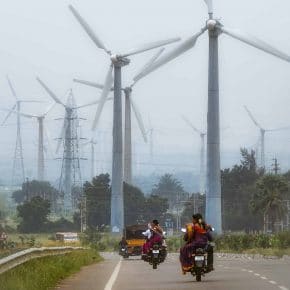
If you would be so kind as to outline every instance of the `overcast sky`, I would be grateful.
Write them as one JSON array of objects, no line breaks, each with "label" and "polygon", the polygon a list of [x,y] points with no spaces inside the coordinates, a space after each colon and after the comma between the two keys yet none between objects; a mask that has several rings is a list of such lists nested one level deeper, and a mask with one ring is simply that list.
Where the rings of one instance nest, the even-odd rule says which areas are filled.
[{"label": "overcast sky", "polygon": [[[60,0],[11,0],[1,2],[0,17],[0,106],[4,108],[12,107],[14,101],[4,76],[9,75],[19,96],[42,100],[46,103],[30,105],[23,105],[22,112],[42,113],[52,101],[35,80],[36,75],[42,78],[64,102],[68,88],[73,88],[76,99],[80,105],[99,98],[100,92],[92,88],[87,88],[72,82],[72,78],[76,77],[102,83],[109,64],[109,57],[94,45],[72,15],[67,6],[71,3],[87,21],[109,49],[115,52],[123,52],[144,43],[179,36],[184,39],[199,31],[207,19],[207,10],[203,0],[149,0],[145,1],[127,0],[81,0],[64,1]],[[229,166],[238,159],[239,148],[243,146],[249,147],[254,146],[258,139],[259,132],[247,115],[243,107],[246,104],[261,125],[267,129],[290,126],[290,64],[246,45],[223,34],[220,38],[220,97],[222,137],[221,141],[222,157],[222,166]],[[133,96],[141,111],[147,129],[154,128],[154,155],[172,154],[193,155],[192,163],[187,160],[178,162],[183,170],[189,164],[198,170],[199,137],[185,124],[179,115],[184,114],[198,128],[206,130],[208,38],[206,33],[200,37],[195,48],[145,78],[136,85]],[[253,34],[283,51],[290,54],[290,2],[286,0],[215,0],[215,15],[226,27],[235,28]],[[276,155],[283,168],[290,168],[290,129],[289,131],[270,133],[266,135],[266,152],[268,165],[272,163],[271,159]],[[9,171],[12,164],[16,134],[15,115],[1,129],[0,172]],[[37,142],[37,129],[36,122],[29,120],[23,120],[23,142],[25,163],[30,175],[35,174]],[[110,167],[109,154],[111,150],[112,103],[107,102],[101,118],[97,137],[103,136],[105,143],[99,138],[98,148],[103,151],[103,163]],[[130,84],[133,77],[154,53],[153,51],[131,57],[131,64],[123,69],[123,85]],[[61,121],[53,120],[63,116],[63,107],[58,106],[48,115],[46,124],[51,138],[52,152],[56,143],[53,139],[59,135]],[[142,163],[149,153],[149,145],[144,145],[135,119],[133,119],[135,161]],[[97,107],[92,107],[79,112],[80,116],[88,119],[82,123],[82,132],[84,137],[91,137],[90,127]],[[89,148],[84,148],[84,156],[89,152]],[[142,173],[142,164],[137,168]],[[50,160],[51,166],[57,162]]]}]

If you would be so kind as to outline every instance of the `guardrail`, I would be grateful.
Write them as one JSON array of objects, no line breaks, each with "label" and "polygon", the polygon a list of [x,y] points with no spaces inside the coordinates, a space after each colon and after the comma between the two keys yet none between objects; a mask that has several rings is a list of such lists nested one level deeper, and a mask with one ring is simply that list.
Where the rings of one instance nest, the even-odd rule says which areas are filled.
[{"label": "guardrail", "polygon": [[65,254],[74,250],[85,249],[82,247],[42,247],[40,248],[32,248],[21,251],[1,259],[0,260],[0,274],[1,274],[11,269],[32,259],[38,258],[40,257],[56,255],[61,255]]}]

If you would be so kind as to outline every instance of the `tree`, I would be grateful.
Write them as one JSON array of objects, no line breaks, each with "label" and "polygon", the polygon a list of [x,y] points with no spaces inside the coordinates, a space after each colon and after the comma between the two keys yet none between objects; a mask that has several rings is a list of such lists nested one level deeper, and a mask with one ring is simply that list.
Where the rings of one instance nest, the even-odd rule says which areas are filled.
[{"label": "tree", "polygon": [[191,196],[185,204],[181,215],[181,224],[183,225],[192,221],[192,215],[195,213],[201,213],[204,217],[205,213],[205,195],[202,195],[198,193],[195,193],[191,195]]},{"label": "tree", "polygon": [[144,218],[147,223],[147,221],[151,221],[154,219],[158,219],[160,224],[162,224],[165,222],[167,215],[167,211],[169,207],[168,202],[166,198],[163,198],[157,195],[151,195],[146,199],[144,209]]},{"label": "tree", "polygon": [[22,220],[19,225],[18,228],[21,232],[30,233],[34,233],[38,232],[43,231],[48,220],[47,218],[50,212],[50,203],[48,200],[44,200],[42,197],[38,196],[31,198],[31,200],[23,203],[22,205],[18,205],[17,207],[18,215]]},{"label": "tree", "polygon": [[256,181],[262,176],[263,172],[258,169],[256,164],[255,153],[253,150],[249,151],[243,148],[241,150],[241,164],[235,165],[230,169],[229,168],[222,170],[221,174],[222,196],[222,209],[223,229],[237,231],[246,230],[244,231],[253,230],[259,230],[262,226],[262,217],[259,213],[253,214],[249,207],[249,202],[254,191]]},{"label": "tree", "polygon": [[28,181],[23,183],[22,185],[22,189],[17,191],[13,192],[12,197],[18,205],[28,200],[29,201],[34,197],[38,196],[44,199],[49,201],[53,210],[55,211],[56,209],[57,200],[59,196],[59,192],[48,182],[47,181],[43,181],[31,180],[33,181]]},{"label": "tree", "polygon": [[166,198],[168,201],[169,207],[169,211],[173,211],[175,208],[177,203],[184,199],[187,195],[185,191],[182,186],[181,182],[179,181],[170,174],[166,174],[162,176],[161,177],[158,183],[154,185],[151,194],[154,195],[160,196],[162,198]]},{"label": "tree", "polygon": [[271,228],[270,230],[275,231],[274,225],[276,221],[281,221],[285,214],[287,209],[284,201],[287,197],[287,195],[289,199],[289,190],[287,181],[284,176],[274,175],[269,174],[262,177],[257,181],[256,186],[256,190],[253,195],[250,203],[252,211],[255,213],[262,213],[264,218],[264,232],[268,231],[267,230],[266,223],[267,218],[269,219]]},{"label": "tree", "polygon": [[145,222],[144,217],[145,198],[143,192],[138,188],[124,182],[124,219],[125,225],[127,225]]},{"label": "tree", "polygon": [[110,205],[111,198],[110,179],[109,174],[101,174],[93,178],[92,182],[86,182],[84,185],[84,193],[86,197],[87,225],[91,228],[99,228],[104,225],[110,225],[110,214],[111,210]]}]

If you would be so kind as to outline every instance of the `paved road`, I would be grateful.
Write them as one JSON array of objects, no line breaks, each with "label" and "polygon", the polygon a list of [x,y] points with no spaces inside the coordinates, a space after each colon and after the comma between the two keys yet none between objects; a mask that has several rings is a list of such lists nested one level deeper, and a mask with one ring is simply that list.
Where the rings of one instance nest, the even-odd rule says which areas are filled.
[{"label": "paved road", "polygon": [[177,254],[169,254],[167,259],[157,270],[153,270],[151,266],[138,258],[131,258],[128,260],[121,260],[117,254],[103,253],[105,261],[93,266],[85,267],[77,274],[63,281],[57,288],[59,290],[147,290],[159,290],[200,289],[207,290],[211,289],[220,290],[242,290],[246,289],[261,290],[290,290],[290,260],[276,259],[252,259],[236,257],[217,257],[215,261],[215,271],[205,276],[202,282],[195,282],[194,277],[188,274],[184,276],[181,274]]}]

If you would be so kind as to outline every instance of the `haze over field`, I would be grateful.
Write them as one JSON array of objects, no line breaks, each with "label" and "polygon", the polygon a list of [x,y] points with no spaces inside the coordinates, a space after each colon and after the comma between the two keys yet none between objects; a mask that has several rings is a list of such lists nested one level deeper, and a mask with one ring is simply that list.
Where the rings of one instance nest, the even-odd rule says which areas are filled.
[{"label": "haze over field", "polygon": [[[130,0],[116,1],[60,1],[12,0],[2,5],[0,12],[1,49],[0,54],[0,108],[11,108],[14,102],[5,77],[8,73],[19,96],[41,100],[46,103],[23,105],[22,112],[43,113],[52,101],[35,80],[35,76],[40,76],[64,102],[68,91],[72,86],[78,104],[84,104],[100,97],[100,91],[71,82],[74,77],[103,83],[109,60],[102,51],[96,48],[68,10],[68,4],[73,4],[110,49],[120,52],[147,42],[177,36],[185,39],[200,30],[207,17],[207,10],[202,0],[183,0],[181,6],[180,1],[150,0],[143,2]],[[141,110],[147,130],[153,129],[153,164],[150,164],[150,145],[144,143],[135,119],[133,119],[133,134],[135,175],[144,175],[154,172],[169,172],[192,171],[197,174],[199,170],[199,137],[185,124],[179,115],[184,114],[197,128],[206,129],[208,39],[204,34],[198,41],[195,48],[142,80],[135,88],[133,97]],[[290,117],[288,111],[290,107],[290,64],[223,35],[220,39],[220,90],[222,167],[230,166],[239,161],[239,147],[255,148],[259,133],[242,106],[247,105],[261,125],[268,129],[290,126]],[[240,29],[261,38],[286,53],[290,53],[290,2],[285,0],[247,0],[241,1],[215,0],[215,13],[227,27]],[[107,102],[96,135],[98,152],[96,170],[111,172],[111,150],[112,102]],[[288,148],[290,141],[290,130],[266,133],[266,169],[271,168],[272,158],[276,156],[283,170],[290,169],[290,154]],[[0,172],[2,181],[10,181],[16,134],[16,119],[13,115],[6,125],[0,128],[1,135],[0,146]],[[63,107],[57,106],[48,116],[46,123],[51,142],[47,147],[47,164],[48,178],[53,181],[59,177],[61,161],[55,160],[55,147],[62,121],[54,119],[63,117]],[[30,178],[36,177],[37,123],[33,120],[22,120],[25,173]],[[154,53],[148,52],[131,58],[131,65],[123,69],[123,84],[130,84],[134,75]],[[87,119],[81,122],[83,137],[91,138],[91,126],[96,107],[79,110],[79,115]],[[89,161],[83,161],[84,178],[89,176]],[[82,147],[83,156],[89,158],[89,147]]]}]

